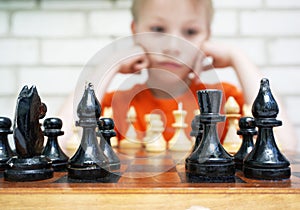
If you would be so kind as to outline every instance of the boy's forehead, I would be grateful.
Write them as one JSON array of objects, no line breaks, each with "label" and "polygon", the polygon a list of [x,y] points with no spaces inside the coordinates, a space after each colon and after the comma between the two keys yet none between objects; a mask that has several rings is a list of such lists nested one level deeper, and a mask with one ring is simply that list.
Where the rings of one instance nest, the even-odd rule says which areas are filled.
[{"label": "boy's forehead", "polygon": [[200,3],[204,1],[198,0],[139,0],[140,2],[140,9],[146,9],[155,8],[159,10],[165,9],[182,10],[180,9],[191,10],[196,10],[200,8],[202,6],[204,6],[205,5]]},{"label": "boy's forehead", "polygon": [[175,18],[185,18],[180,16],[180,14],[187,14],[190,16],[200,17],[200,14],[206,13],[207,10],[204,8],[205,4],[200,0],[140,0],[139,15],[140,16],[147,16],[149,13],[154,14],[158,14],[163,17],[173,13],[177,15],[173,17]]}]

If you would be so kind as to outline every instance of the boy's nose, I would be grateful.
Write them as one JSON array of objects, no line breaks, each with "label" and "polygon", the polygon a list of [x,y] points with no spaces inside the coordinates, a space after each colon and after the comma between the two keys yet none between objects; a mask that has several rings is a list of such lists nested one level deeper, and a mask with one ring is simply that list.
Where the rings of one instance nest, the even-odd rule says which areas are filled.
[{"label": "boy's nose", "polygon": [[179,56],[180,54],[180,45],[178,39],[179,38],[173,37],[169,37],[166,41],[165,39],[165,43],[162,43],[163,53],[171,56]]}]

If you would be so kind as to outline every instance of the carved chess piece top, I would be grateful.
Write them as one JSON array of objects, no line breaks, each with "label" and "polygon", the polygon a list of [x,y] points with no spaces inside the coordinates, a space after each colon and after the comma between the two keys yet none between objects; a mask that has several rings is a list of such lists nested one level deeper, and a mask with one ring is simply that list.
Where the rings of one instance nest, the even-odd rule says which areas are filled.
[{"label": "carved chess piece top", "polygon": [[92,84],[89,83],[85,89],[83,96],[81,100],[78,105],[77,112],[79,119],[75,124],[83,128],[81,143],[78,149],[73,157],[69,160],[68,176],[69,178],[76,179],[96,180],[108,176],[109,164],[107,158],[102,150],[101,150],[97,140],[96,133],[96,129],[101,113],[101,106],[95,94]]},{"label": "carved chess piece top", "polygon": [[120,148],[123,149],[139,149],[142,147],[142,143],[138,138],[134,125],[135,121],[136,123],[136,118],[137,116],[135,108],[132,106],[131,106],[128,111],[126,120],[128,124],[128,128],[126,134],[125,133],[125,138],[120,141]]},{"label": "carved chess piece top", "polygon": [[185,118],[187,114],[187,111],[183,110],[183,105],[184,104],[180,103],[178,105],[178,110],[174,110],[173,113],[175,119],[175,123],[172,124],[172,128],[173,126],[176,130],[174,135],[168,143],[168,146],[169,150],[174,151],[188,151],[190,150],[192,146],[192,142],[187,136],[185,132],[185,128],[189,126],[185,122]]},{"label": "carved chess piece top", "polygon": [[29,88],[26,86],[24,86],[19,95],[17,104],[15,120],[14,133],[14,137],[15,141],[16,151],[19,157],[33,157],[41,154],[43,148],[44,138],[43,133],[40,126],[39,119],[43,119],[47,111],[47,108],[45,104],[41,102],[39,95],[35,86]]},{"label": "carved chess piece top", "polygon": [[41,155],[43,147],[44,139],[43,133],[41,129],[39,119],[41,119],[45,116],[47,109],[46,105],[42,103],[35,86],[30,87],[24,86],[19,95],[16,108],[14,130],[14,137],[17,156],[11,158],[8,162],[9,168],[4,173],[5,180],[12,181],[33,181],[47,179],[53,177],[53,171],[51,161],[49,158]]},{"label": "carved chess piece top", "polygon": [[146,151],[151,152],[161,152],[166,151],[167,147],[167,143],[162,133],[164,130],[164,125],[159,114],[147,114],[146,116],[145,114],[145,119],[147,126],[146,135],[144,139],[144,143],[145,145]]}]

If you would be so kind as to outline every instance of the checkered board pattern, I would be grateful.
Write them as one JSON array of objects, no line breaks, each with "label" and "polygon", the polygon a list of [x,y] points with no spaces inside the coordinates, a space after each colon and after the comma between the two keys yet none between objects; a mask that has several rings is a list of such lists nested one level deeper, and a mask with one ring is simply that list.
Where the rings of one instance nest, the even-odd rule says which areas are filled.
[{"label": "checkered board pattern", "polygon": [[[131,151],[119,152],[118,155],[121,160],[121,166],[120,170],[112,172],[108,177],[101,179],[92,181],[88,180],[72,180],[68,178],[67,173],[55,181],[57,183],[66,183],[64,182],[73,183],[126,183],[137,182],[146,184],[155,182],[157,184],[162,183],[166,184],[179,183],[187,183],[194,184],[186,178],[185,167],[184,162],[189,153],[179,152],[172,152],[170,151],[162,153],[148,153],[142,149],[138,151]],[[291,163],[292,173],[292,179],[297,181],[300,185],[300,155],[293,155],[288,157]],[[250,180],[244,177],[242,171],[237,171],[233,180],[226,182],[229,183],[235,183],[244,184],[256,182],[259,183],[268,181],[256,180]],[[197,183],[196,179],[191,181]],[[200,181],[201,184],[204,181]],[[287,181],[282,181],[283,183]]]},{"label": "checkered board pattern", "polygon": [[[66,171],[64,172],[55,172],[53,178],[47,180],[32,182],[30,183],[39,183],[39,187],[43,187],[43,183],[47,183],[47,185],[62,184],[79,184],[83,186],[88,183],[102,184],[100,186],[104,186],[107,184],[115,184],[114,187],[122,186],[122,188],[129,186],[135,186],[158,187],[163,186],[188,187],[201,186],[208,187],[213,185],[216,186],[230,186],[249,187],[253,186],[258,187],[270,187],[274,186],[279,187],[293,187],[300,188],[300,154],[296,154],[288,155],[287,157],[291,163],[292,176],[290,180],[276,181],[253,180],[245,178],[241,171],[237,171],[233,180],[225,184],[221,183],[206,183],[200,182],[200,183],[188,181],[186,177],[185,168],[185,160],[189,153],[178,152],[148,153],[143,150],[136,151],[127,151],[123,152],[121,151],[117,153],[121,160],[121,166],[120,170],[111,172],[108,177],[96,180],[81,180],[69,179]],[[7,188],[11,184],[3,179],[3,172],[0,175],[1,180],[0,184],[4,182]],[[112,185],[107,185],[109,187]]]}]

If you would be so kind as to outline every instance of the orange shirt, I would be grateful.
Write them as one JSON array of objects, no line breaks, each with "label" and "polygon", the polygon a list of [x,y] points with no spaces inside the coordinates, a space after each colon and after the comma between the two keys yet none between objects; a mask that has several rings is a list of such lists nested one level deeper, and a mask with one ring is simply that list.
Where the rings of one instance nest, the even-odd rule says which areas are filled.
[{"label": "orange shirt", "polygon": [[[131,90],[118,91],[107,93],[102,100],[102,108],[108,107],[112,107],[113,111],[113,119],[115,123],[115,130],[116,130],[118,139],[123,139],[128,129],[128,124],[126,120],[128,111],[131,106],[135,108],[137,115],[134,125],[136,131],[139,139],[141,139],[145,136],[146,130],[145,115],[151,113],[156,113],[160,114],[164,123],[165,129],[163,133],[165,139],[168,141],[173,137],[175,130],[172,125],[175,121],[173,111],[178,109],[178,105],[181,101],[183,105],[183,110],[187,110],[187,115],[185,121],[188,125],[186,132],[188,136],[191,130],[191,123],[195,115],[194,111],[199,109],[196,93],[198,90],[209,89],[219,89],[223,91],[223,98],[221,108],[221,113],[224,113],[224,105],[226,100],[229,96],[233,96],[241,107],[244,105],[244,99],[242,93],[234,86],[227,83],[209,84],[205,84],[193,81],[190,86],[190,90],[179,97],[168,99],[155,98],[145,84],[141,84],[135,85]],[[227,130],[224,123],[219,123],[218,126],[219,136],[221,136],[221,142],[222,142]],[[225,127],[225,133],[223,131]]]}]

